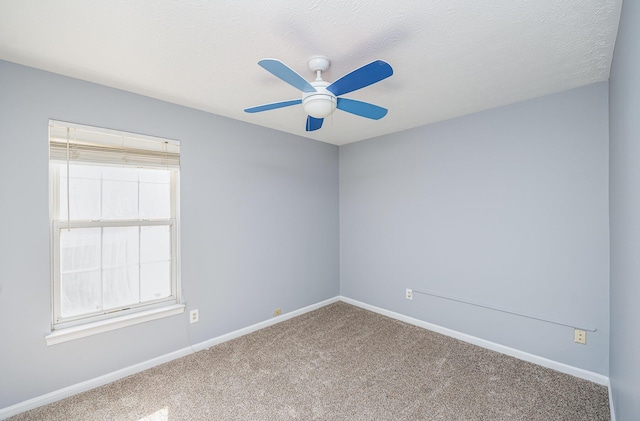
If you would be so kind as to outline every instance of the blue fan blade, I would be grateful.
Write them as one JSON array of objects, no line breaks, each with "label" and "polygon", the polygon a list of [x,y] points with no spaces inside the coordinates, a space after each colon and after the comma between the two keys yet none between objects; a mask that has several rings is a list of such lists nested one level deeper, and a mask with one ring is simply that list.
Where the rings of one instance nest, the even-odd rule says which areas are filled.
[{"label": "blue fan blade", "polygon": [[337,108],[350,113],[367,118],[376,120],[380,119],[386,115],[388,111],[387,109],[368,103],[350,99],[344,98],[337,98]]},{"label": "blue fan blade", "polygon": [[342,77],[334,82],[326,88],[335,95],[338,96],[363,88],[382,80],[392,75],[393,71],[389,64],[381,60],[377,60],[361,67]]},{"label": "blue fan blade", "polygon": [[301,76],[282,62],[275,59],[263,59],[258,62],[259,65],[280,79],[303,92],[316,92],[315,88]]},{"label": "blue fan blade", "polygon": [[301,99],[295,100],[290,100],[279,102],[266,104],[258,106],[247,108],[244,111],[248,113],[255,113],[275,109],[299,104],[303,103]]},{"label": "blue fan blade", "polygon": [[306,124],[306,131],[313,131],[317,130],[321,128],[323,123],[323,119],[318,119],[311,116],[308,116]]}]

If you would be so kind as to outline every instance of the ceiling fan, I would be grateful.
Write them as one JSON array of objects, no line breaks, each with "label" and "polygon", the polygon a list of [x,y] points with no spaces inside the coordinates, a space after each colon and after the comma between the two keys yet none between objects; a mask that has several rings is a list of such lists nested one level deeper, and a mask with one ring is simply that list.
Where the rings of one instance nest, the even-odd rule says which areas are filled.
[{"label": "ceiling fan", "polygon": [[380,119],[387,114],[387,109],[369,103],[341,97],[340,96],[376,83],[392,75],[393,71],[389,64],[381,60],[377,60],[363,66],[349,73],[332,83],[322,80],[322,73],[328,69],[330,64],[329,59],[323,56],[313,56],[308,62],[309,69],[316,74],[316,79],[310,83],[292,69],[282,62],[276,59],[262,59],[257,63],[262,67],[274,75],[302,92],[302,98],[276,102],[247,108],[243,111],[250,113],[254,113],[301,104],[308,115],[306,123],[306,131],[315,131],[322,127],[323,119],[333,113],[336,108],[363,117],[376,120]]}]

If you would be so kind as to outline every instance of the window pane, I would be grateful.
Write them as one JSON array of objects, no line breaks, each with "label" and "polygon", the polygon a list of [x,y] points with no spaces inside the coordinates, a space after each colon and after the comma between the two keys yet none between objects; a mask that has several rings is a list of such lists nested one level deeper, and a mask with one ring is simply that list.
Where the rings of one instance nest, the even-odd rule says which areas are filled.
[{"label": "window pane", "polygon": [[139,261],[139,227],[135,226],[131,227],[105,227],[103,233],[103,268],[106,269],[129,266],[132,265],[138,265]]},{"label": "window pane", "polygon": [[171,294],[170,269],[170,262],[161,262],[157,263],[141,264],[141,300],[146,301],[158,299],[170,296]]},{"label": "window pane", "polygon": [[[93,220],[100,219],[100,181],[91,179],[77,179],[71,178],[69,186],[71,198],[70,202],[71,206],[71,211],[69,216],[71,220]],[[65,208],[61,214],[62,219],[67,217]],[[66,196],[66,188],[63,188],[63,195]],[[63,206],[66,208],[66,198]]]},{"label": "window pane", "polygon": [[171,170],[139,169],[140,191],[140,218],[147,219],[162,219],[171,217],[170,194]]},{"label": "window pane", "polygon": [[70,165],[71,178],[69,182],[69,189],[71,196],[71,214],[67,216],[67,168],[66,164],[60,164],[58,167],[60,171],[59,200],[59,218],[63,220],[69,216],[71,220],[95,220],[100,218],[100,183],[101,173],[100,168],[83,165]]},{"label": "window pane", "polygon": [[168,219],[171,217],[170,196],[170,184],[140,182],[140,218],[145,219]]},{"label": "window pane", "polygon": [[99,270],[95,271],[69,273],[61,275],[60,289],[61,299],[61,317],[68,317],[97,311],[101,309],[101,278]]},{"label": "window pane", "polygon": [[96,270],[100,270],[101,238],[101,228],[81,228],[72,230],[62,229],[60,232],[60,269],[63,274],[74,272]]},{"label": "window pane", "polygon": [[102,205],[102,211],[103,219],[138,219],[138,183],[131,181],[121,181],[103,180]]},{"label": "window pane", "polygon": [[148,263],[170,261],[171,251],[171,243],[170,226],[145,226],[140,229],[141,232],[140,259],[141,263]]},{"label": "window pane", "polygon": [[103,280],[104,308],[107,309],[126,306],[132,304],[138,303],[139,299],[139,227],[119,227],[103,228]]},{"label": "window pane", "polygon": [[169,226],[151,226],[149,227],[141,227],[141,293],[141,300],[153,300],[170,296],[171,292],[171,238]]},{"label": "window pane", "polygon": [[170,184],[170,177],[171,171],[169,170],[142,169],[139,169],[139,178],[140,182],[155,183]]},{"label": "window pane", "polygon": [[102,171],[102,177],[104,180],[121,181],[125,181],[138,182],[138,168],[113,167],[105,166],[104,167],[100,167]]},{"label": "window pane", "polygon": [[133,304],[139,303],[139,267],[137,264],[129,266],[103,270],[104,299],[104,309],[121,308]]},{"label": "window pane", "polygon": [[100,241],[101,232],[100,228],[69,229],[60,230],[60,266],[61,274],[60,281],[61,317],[68,317],[89,312],[93,312],[101,309],[101,292],[100,259],[101,248]]},{"label": "window pane", "polygon": [[[70,163],[69,167],[71,174],[71,179],[91,179],[100,180],[102,171],[99,166],[77,164],[73,163]],[[66,177],[67,166],[65,162],[64,164],[58,164],[60,170],[60,174],[62,177]]]}]

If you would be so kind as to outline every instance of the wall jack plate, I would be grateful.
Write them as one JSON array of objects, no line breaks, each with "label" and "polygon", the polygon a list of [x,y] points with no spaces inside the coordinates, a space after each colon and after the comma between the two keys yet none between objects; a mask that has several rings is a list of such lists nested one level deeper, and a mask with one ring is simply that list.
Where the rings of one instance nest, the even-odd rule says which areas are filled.
[{"label": "wall jack plate", "polygon": [[578,329],[574,329],[574,342],[577,343],[582,344],[586,344],[586,331]]},{"label": "wall jack plate", "polygon": [[190,314],[190,323],[195,323],[199,321],[199,316],[198,309],[193,309],[195,310],[191,310],[189,314]]},{"label": "wall jack plate", "polygon": [[413,297],[413,293],[412,289],[408,289],[407,287],[406,292],[406,299],[411,300],[412,300]]}]

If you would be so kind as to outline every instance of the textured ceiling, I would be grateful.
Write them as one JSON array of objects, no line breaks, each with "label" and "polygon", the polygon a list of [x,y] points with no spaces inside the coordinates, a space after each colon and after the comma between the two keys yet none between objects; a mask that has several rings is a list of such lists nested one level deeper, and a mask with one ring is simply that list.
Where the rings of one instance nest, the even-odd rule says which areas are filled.
[{"label": "textured ceiling", "polygon": [[[0,58],[125,90],[338,145],[398,131],[608,79],[622,0],[405,0],[271,1],[143,0],[0,0]],[[243,113],[245,107],[301,97],[299,92],[256,65],[261,58],[278,58],[309,80],[314,79],[306,64],[310,55],[327,55],[333,63],[323,79],[331,81],[378,58],[393,65],[394,76],[344,97],[370,102],[389,109],[387,117],[374,121],[337,110],[317,132],[304,132],[306,116],[301,105],[254,114]]]}]

